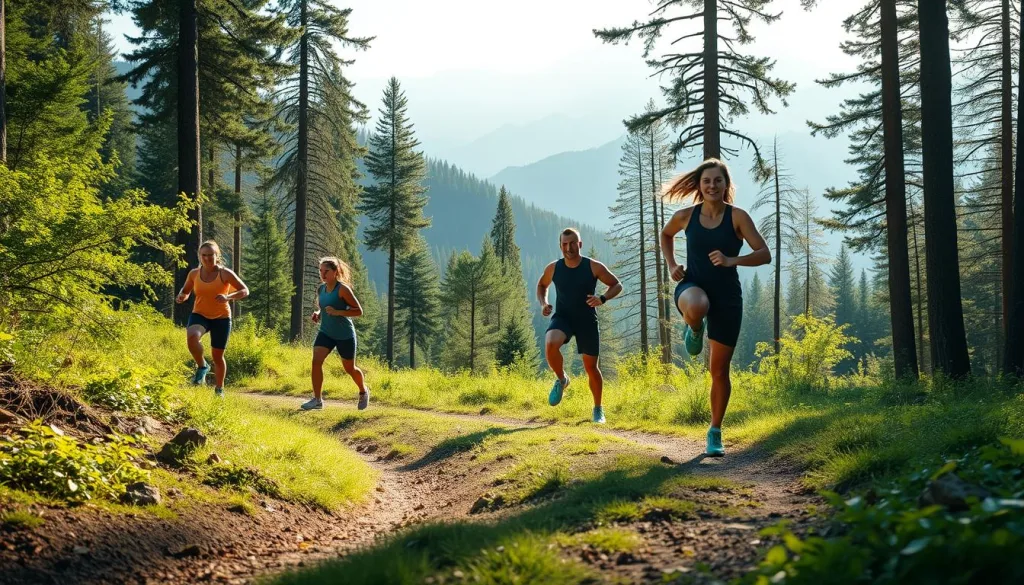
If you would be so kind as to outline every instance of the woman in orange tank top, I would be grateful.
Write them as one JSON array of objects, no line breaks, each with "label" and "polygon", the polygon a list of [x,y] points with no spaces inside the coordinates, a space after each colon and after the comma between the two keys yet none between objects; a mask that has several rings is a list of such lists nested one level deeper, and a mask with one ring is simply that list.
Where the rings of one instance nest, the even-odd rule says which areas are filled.
[{"label": "woman in orange tank top", "polygon": [[188,349],[198,365],[192,380],[193,384],[203,384],[211,365],[205,360],[201,338],[206,332],[210,333],[217,396],[223,397],[223,386],[226,373],[224,354],[231,328],[231,310],[228,302],[248,297],[249,289],[234,272],[220,264],[220,250],[216,242],[210,240],[203,243],[199,249],[200,267],[190,271],[183,287],[176,298],[176,303],[184,303],[194,291],[196,297],[187,327]]}]

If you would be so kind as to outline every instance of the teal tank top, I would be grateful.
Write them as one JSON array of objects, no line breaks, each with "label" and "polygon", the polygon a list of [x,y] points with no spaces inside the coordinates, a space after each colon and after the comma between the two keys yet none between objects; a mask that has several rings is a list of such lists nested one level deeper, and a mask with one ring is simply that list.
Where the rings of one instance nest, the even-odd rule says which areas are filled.
[{"label": "teal tank top", "polygon": [[341,282],[335,284],[334,290],[328,292],[325,284],[321,283],[318,287],[318,299],[321,310],[319,331],[335,340],[348,340],[355,338],[355,331],[353,323],[349,317],[329,315],[324,309],[329,306],[339,310],[345,310],[350,308],[346,301],[340,297]]}]

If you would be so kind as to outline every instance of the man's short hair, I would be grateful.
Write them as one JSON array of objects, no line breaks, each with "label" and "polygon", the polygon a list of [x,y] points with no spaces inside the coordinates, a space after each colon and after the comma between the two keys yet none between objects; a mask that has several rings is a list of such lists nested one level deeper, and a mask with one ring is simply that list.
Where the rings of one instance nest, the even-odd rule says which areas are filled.
[{"label": "man's short hair", "polygon": [[582,241],[581,235],[579,230],[573,227],[566,227],[561,233],[560,237],[562,236],[575,235],[578,241]]}]

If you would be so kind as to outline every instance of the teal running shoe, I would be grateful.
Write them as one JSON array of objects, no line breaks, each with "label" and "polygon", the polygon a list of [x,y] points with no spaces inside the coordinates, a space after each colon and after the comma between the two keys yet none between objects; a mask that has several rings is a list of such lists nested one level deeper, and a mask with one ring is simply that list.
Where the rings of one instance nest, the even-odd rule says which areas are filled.
[{"label": "teal running shoe", "polygon": [[595,424],[605,424],[606,422],[602,406],[595,406],[593,410],[593,419],[592,419]]},{"label": "teal running shoe", "polygon": [[215,390],[215,395],[219,398],[223,398],[225,397],[225,393],[223,388],[221,387],[216,387]]},{"label": "teal running shoe", "polygon": [[702,320],[700,329],[696,330],[692,329],[687,323],[685,330],[684,339],[684,344],[687,351],[691,356],[695,356],[701,353],[703,346],[703,336],[705,325],[705,320]]},{"label": "teal running shoe", "polygon": [[205,379],[209,372],[211,368],[211,363],[204,361],[204,365],[198,368],[197,369],[191,381],[193,385],[201,385],[205,383]]},{"label": "teal running shoe", "polygon": [[566,375],[565,381],[556,380],[549,394],[549,405],[554,406],[558,405],[562,399],[564,390],[569,386],[569,377]]},{"label": "teal running shoe", "polygon": [[712,457],[719,457],[724,456],[725,452],[722,442],[721,433],[721,428],[710,427],[707,434],[707,440],[706,455]]}]

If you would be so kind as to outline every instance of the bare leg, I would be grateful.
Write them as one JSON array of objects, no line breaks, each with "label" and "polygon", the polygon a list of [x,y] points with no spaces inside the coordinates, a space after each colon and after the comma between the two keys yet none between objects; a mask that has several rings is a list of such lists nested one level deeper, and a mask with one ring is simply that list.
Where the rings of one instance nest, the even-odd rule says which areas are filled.
[{"label": "bare leg", "polygon": [[687,289],[678,297],[677,306],[685,321],[692,329],[697,329],[701,327],[702,321],[707,314],[710,306],[708,297],[704,290],[699,287],[694,286]]},{"label": "bare leg", "polygon": [[225,378],[227,369],[224,357],[224,349],[213,348],[212,351],[213,360],[215,375],[215,388],[223,388]]},{"label": "bare leg", "polygon": [[566,379],[564,368],[563,357],[561,353],[561,346],[566,343],[567,337],[564,332],[557,330],[551,330],[546,333],[545,340],[545,353],[548,365],[558,378],[560,380],[564,382]]},{"label": "bare leg", "polygon": [[712,421],[711,426],[715,428],[721,428],[731,394],[730,363],[735,349],[710,339],[710,372],[712,377],[711,396]]},{"label": "bare leg", "polygon": [[187,342],[188,348],[198,367],[205,365],[204,353],[201,338],[206,332],[205,328],[200,325],[193,325],[187,328]]},{"label": "bare leg", "polygon": [[364,381],[364,376],[362,370],[355,366],[354,360],[347,360],[343,358],[343,365],[346,371],[358,387],[361,394],[366,392],[366,387]]},{"label": "bare leg", "polygon": [[321,399],[322,395],[322,387],[324,378],[323,367],[324,362],[331,352],[331,348],[318,346],[314,346],[313,351],[311,375],[314,397],[316,399]]},{"label": "bare leg", "polygon": [[589,386],[593,396],[595,406],[602,406],[603,376],[599,366],[599,357],[582,354],[582,361],[588,377]]}]

